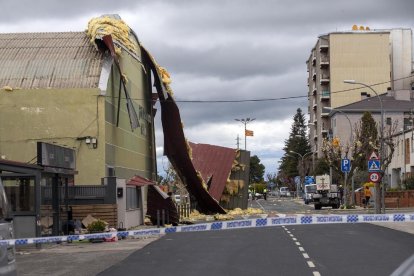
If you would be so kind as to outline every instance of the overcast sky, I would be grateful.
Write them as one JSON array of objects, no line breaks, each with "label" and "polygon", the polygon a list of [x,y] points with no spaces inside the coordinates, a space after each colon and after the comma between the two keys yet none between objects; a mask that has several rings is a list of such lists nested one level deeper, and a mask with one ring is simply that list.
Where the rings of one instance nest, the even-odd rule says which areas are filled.
[{"label": "overcast sky", "polygon": [[[206,143],[235,148],[237,135],[241,137],[240,147],[244,148],[244,126],[233,119],[250,117],[257,119],[247,127],[254,131],[254,137],[248,137],[246,148],[259,157],[269,173],[277,171],[278,161],[283,154],[284,141],[288,136],[293,117],[298,106],[307,114],[307,75],[305,62],[319,35],[328,32],[350,30],[353,24],[368,26],[372,29],[397,28],[414,28],[414,0],[350,0],[346,1],[318,0],[272,0],[205,0],[201,1],[189,0],[152,0],[148,1],[130,0],[107,1],[103,0],[75,0],[67,1],[45,0],[0,0],[2,11],[0,19],[0,33],[21,32],[81,31],[86,29],[88,21],[103,14],[118,14],[137,34],[142,44],[147,47],[161,66],[166,67],[172,77],[172,87],[181,112],[187,138],[194,143]],[[240,103],[186,103],[179,100],[229,100],[272,99],[303,96],[297,99]],[[167,159],[162,157],[162,135],[159,122],[157,128],[157,151],[160,174],[166,166]]]}]

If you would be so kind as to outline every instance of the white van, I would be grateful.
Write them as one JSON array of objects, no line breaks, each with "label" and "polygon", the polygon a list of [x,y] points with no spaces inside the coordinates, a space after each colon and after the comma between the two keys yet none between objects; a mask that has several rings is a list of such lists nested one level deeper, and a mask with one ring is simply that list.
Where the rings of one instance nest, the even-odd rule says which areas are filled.
[{"label": "white van", "polygon": [[288,187],[281,187],[280,190],[280,197],[290,197],[291,195],[290,191]]},{"label": "white van", "polygon": [[305,191],[303,195],[304,203],[306,204],[310,204],[308,203],[313,202],[313,194],[317,193],[316,192],[316,184],[307,184],[309,185],[305,185]]}]

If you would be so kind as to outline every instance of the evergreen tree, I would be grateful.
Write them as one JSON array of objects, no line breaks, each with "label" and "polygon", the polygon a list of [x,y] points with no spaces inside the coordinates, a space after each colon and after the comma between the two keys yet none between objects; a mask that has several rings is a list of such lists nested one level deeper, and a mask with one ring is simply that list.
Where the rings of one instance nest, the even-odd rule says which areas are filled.
[{"label": "evergreen tree", "polygon": [[250,183],[260,183],[264,182],[264,177],[265,167],[264,165],[259,162],[261,162],[259,158],[255,155],[251,157],[250,158],[250,170],[249,177]]},{"label": "evergreen tree", "polygon": [[[305,117],[300,108],[298,108],[296,113],[293,118],[293,122],[291,127],[291,131],[287,140],[285,140],[285,145],[283,149],[285,153],[281,159],[281,163],[279,167],[279,179],[283,178],[282,182],[283,182],[292,188],[296,188],[293,179],[296,176],[300,175],[298,168],[301,167],[301,158],[297,154],[291,153],[291,151],[299,153],[303,156],[311,151],[309,141],[306,134],[307,126],[305,123]],[[304,175],[308,173],[306,168],[300,168],[305,170]],[[310,167],[308,162],[305,163],[309,165],[306,167]]]}]

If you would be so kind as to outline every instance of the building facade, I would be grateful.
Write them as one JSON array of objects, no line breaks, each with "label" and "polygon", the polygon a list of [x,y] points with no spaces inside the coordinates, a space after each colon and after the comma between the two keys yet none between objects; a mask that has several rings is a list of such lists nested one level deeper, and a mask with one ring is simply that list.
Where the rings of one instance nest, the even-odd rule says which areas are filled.
[{"label": "building facade", "polygon": [[[413,142],[414,110],[414,90],[405,90],[393,91],[389,90],[387,94],[383,94],[378,97],[370,95],[363,100],[347,105],[339,107],[329,112],[330,123],[333,137],[338,137],[342,145],[349,145],[351,141],[355,139],[355,128],[359,127],[359,124],[364,112],[369,111],[376,122],[378,126],[378,132],[381,128],[381,104],[382,102],[384,120],[383,124],[384,130],[384,136],[393,135],[394,139],[395,151],[388,169],[385,174],[388,187],[395,188],[401,185],[403,180],[410,176],[414,171],[414,162],[410,161],[414,159]],[[413,82],[414,78],[407,78]]]},{"label": "building facade", "polygon": [[[36,143],[40,141],[72,148],[76,150],[76,167],[77,173],[70,184],[100,184],[103,177],[110,176],[127,179],[135,175],[139,175],[154,180],[156,174],[151,81],[144,64],[140,60],[140,47],[134,55],[125,50],[119,54],[119,69],[109,52],[98,49],[93,45],[85,32],[61,33],[32,33],[0,34],[0,60],[2,65],[0,69],[0,113],[0,156],[4,159],[30,163],[35,163]],[[131,108],[135,110],[139,122],[132,128]]]},{"label": "building facade", "polygon": [[405,78],[411,74],[412,66],[412,29],[370,30],[365,30],[328,33],[319,37],[307,61],[308,81],[308,98],[309,132],[310,141],[315,157],[322,157],[321,147],[324,139],[332,136],[329,112],[325,107],[335,108],[362,100],[361,95],[372,94],[370,90],[360,85],[352,85],[344,83],[344,80],[353,80],[370,85],[375,85],[375,90],[380,94],[386,93],[388,89],[399,90],[411,88],[411,82]]}]

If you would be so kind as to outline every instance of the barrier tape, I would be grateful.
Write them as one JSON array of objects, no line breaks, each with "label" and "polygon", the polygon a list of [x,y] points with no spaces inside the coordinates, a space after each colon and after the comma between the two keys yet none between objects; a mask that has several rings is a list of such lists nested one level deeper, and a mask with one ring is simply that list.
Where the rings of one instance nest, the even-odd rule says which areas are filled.
[{"label": "barrier tape", "polygon": [[251,228],[290,225],[330,224],[339,223],[358,223],[381,222],[414,222],[414,213],[397,213],[395,214],[359,214],[337,215],[301,215],[281,217],[274,217],[247,219],[228,221],[217,221],[209,223],[203,223],[191,225],[167,227],[165,228],[154,228],[128,231],[110,232],[91,234],[86,234],[32,238],[1,240],[0,245],[19,245],[38,244],[64,242],[77,241],[87,239],[99,239],[106,238],[111,239],[116,237],[123,238],[130,236],[139,237],[155,236],[169,233],[184,232],[213,231],[231,229]]}]

